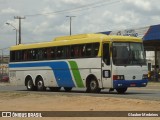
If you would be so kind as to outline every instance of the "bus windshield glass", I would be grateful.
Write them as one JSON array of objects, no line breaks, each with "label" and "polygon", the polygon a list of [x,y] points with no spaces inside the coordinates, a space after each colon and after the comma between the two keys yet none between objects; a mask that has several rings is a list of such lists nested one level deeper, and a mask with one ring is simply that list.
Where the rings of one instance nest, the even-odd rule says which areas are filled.
[{"label": "bus windshield glass", "polygon": [[121,66],[136,65],[146,65],[145,56],[144,50],[143,48],[143,44],[141,43],[113,43],[112,51],[113,63],[114,65]]}]

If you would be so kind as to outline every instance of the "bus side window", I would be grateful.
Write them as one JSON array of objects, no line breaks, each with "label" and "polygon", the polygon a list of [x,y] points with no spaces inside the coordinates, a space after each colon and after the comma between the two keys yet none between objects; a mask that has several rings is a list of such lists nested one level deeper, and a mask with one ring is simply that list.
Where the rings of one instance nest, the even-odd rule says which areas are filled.
[{"label": "bus side window", "polygon": [[78,46],[77,44],[74,48],[74,54],[77,59],[78,56]]},{"label": "bus side window", "polygon": [[21,53],[23,52],[19,51],[16,51],[16,60],[17,62],[22,61],[22,54]]},{"label": "bus side window", "polygon": [[65,50],[67,51],[65,51],[66,55],[66,59],[69,59],[71,54],[70,47],[71,46],[66,46]]},{"label": "bus side window", "polygon": [[71,48],[71,58],[73,58],[73,59],[78,57],[78,45],[72,45]]},{"label": "bus side window", "polygon": [[51,48],[46,48],[47,50],[46,49],[47,54],[46,52],[47,56],[47,60],[48,58],[50,61],[51,57]]},{"label": "bus side window", "polygon": [[104,43],[103,46],[103,60],[106,65],[110,65],[110,54],[109,43]]},{"label": "bus side window", "polygon": [[16,60],[16,54],[15,56],[16,52],[17,51],[11,51],[10,54],[11,58],[10,56],[10,61],[13,62]]},{"label": "bus side window", "polygon": [[99,47],[99,43],[94,43],[93,46],[93,52],[92,50],[93,54],[92,52],[93,56],[94,57],[98,56]]},{"label": "bus side window", "polygon": [[85,56],[85,44],[81,44],[83,45],[79,45],[79,57],[82,58]]},{"label": "bus side window", "polygon": [[43,60],[44,54],[44,50],[43,49],[39,49],[38,52],[38,58],[39,60]]},{"label": "bus side window", "polygon": [[74,45],[72,45],[71,48],[70,52],[71,50],[71,58],[74,58]]},{"label": "bus side window", "polygon": [[45,48],[43,49],[44,53],[44,57],[43,60],[47,60],[47,48]]},{"label": "bus side window", "polygon": [[52,47],[54,48],[51,48],[51,59],[56,59],[56,47]]},{"label": "bus side window", "polygon": [[57,58],[59,59],[63,59],[65,56],[65,47],[64,46],[61,46],[57,47]]},{"label": "bus side window", "polygon": [[86,44],[86,57],[91,57],[92,55],[92,44]]},{"label": "bus side window", "polygon": [[38,50],[37,49],[33,49],[32,52],[32,60],[37,60],[37,52]]},{"label": "bus side window", "polygon": [[26,61],[26,54],[25,50],[22,50],[22,61]]}]

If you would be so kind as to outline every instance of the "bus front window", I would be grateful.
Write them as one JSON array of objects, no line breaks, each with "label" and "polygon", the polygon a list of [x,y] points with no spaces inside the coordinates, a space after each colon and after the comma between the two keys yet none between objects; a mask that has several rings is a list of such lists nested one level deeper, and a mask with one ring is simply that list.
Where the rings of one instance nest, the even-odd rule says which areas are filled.
[{"label": "bus front window", "polygon": [[113,59],[113,64],[120,66],[127,65],[145,65],[145,56],[143,48],[143,45],[140,43],[113,43],[112,55]]}]

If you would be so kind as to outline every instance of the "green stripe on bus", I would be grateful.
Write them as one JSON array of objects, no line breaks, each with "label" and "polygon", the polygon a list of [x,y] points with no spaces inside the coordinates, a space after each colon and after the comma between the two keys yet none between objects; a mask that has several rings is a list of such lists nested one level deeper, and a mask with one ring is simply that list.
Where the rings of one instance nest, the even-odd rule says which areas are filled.
[{"label": "green stripe on bus", "polygon": [[79,71],[77,63],[74,61],[69,61],[69,63],[71,67],[72,72],[77,85],[77,86],[81,88],[85,86],[84,85]]}]

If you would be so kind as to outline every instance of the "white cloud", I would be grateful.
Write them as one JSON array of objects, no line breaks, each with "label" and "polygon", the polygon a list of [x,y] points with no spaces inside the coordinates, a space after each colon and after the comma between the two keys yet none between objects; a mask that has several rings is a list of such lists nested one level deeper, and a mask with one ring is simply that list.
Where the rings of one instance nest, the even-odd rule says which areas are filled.
[{"label": "white cloud", "polygon": [[41,34],[46,31],[46,30],[49,26],[50,25],[46,22],[44,22],[39,25],[37,25],[33,31],[34,34]]},{"label": "white cloud", "polygon": [[[50,7],[45,7],[42,13],[43,15],[44,13],[47,17],[48,18],[53,19],[54,18],[54,14],[51,14],[53,11]],[[49,14],[47,14],[48,12]]]},{"label": "white cloud", "polygon": [[2,9],[1,12],[3,14],[13,14],[18,13],[20,12],[12,8],[4,8],[6,9]]},{"label": "white cloud", "polygon": [[150,11],[151,9],[151,1],[145,0],[126,0],[126,2],[134,5],[137,7],[146,11]]},{"label": "white cloud", "polygon": [[109,11],[105,11],[103,14],[103,16],[108,16],[109,14],[109,17],[112,13]]},{"label": "white cloud", "polygon": [[57,26],[55,27],[54,31],[55,31],[66,34],[69,33],[69,26],[65,24],[61,24],[63,25]]},{"label": "white cloud", "polygon": [[83,3],[87,0],[61,0],[64,2],[68,4],[78,4],[76,3],[80,4],[78,3]]}]

